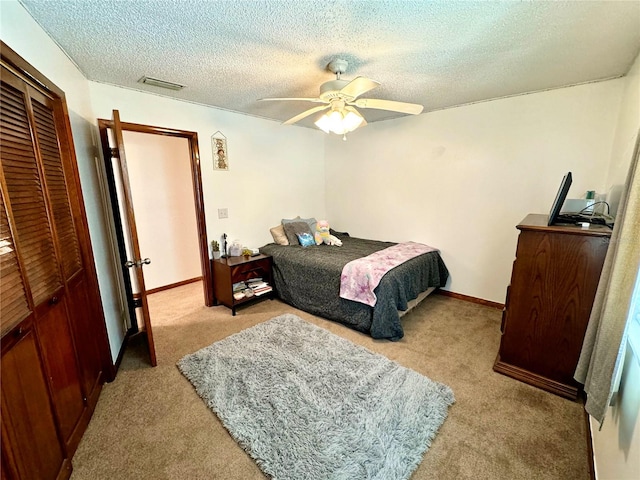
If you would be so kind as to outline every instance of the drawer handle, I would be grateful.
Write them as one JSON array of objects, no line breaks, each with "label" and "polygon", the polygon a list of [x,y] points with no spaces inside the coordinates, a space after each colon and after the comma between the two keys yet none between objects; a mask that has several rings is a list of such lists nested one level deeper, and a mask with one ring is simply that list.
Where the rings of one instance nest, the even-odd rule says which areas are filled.
[{"label": "drawer handle", "polygon": [[23,327],[21,326],[17,328],[19,329],[14,330],[14,332],[13,334],[16,339],[22,336],[23,332]]},{"label": "drawer handle", "polygon": [[56,305],[59,301],[59,297],[55,296],[54,296],[50,299],[49,304],[52,305]]}]

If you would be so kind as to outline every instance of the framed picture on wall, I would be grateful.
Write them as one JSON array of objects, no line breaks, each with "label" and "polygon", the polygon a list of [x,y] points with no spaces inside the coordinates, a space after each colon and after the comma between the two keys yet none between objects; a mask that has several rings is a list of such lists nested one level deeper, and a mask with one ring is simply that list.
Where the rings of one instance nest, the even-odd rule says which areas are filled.
[{"label": "framed picture on wall", "polygon": [[227,140],[225,136],[218,130],[212,137],[212,146],[213,160],[214,170],[229,170],[229,162],[227,144]]}]

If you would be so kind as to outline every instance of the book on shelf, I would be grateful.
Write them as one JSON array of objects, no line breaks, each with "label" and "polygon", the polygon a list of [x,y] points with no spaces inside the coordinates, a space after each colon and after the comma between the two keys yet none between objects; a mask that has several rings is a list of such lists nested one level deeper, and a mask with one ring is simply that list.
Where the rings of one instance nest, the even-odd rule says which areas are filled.
[{"label": "book on shelf", "polygon": [[232,287],[233,292],[240,292],[248,288],[244,281],[242,281],[240,282],[234,283]]},{"label": "book on shelf", "polygon": [[255,291],[256,290],[262,289],[265,288],[271,288],[271,287],[268,283],[263,281],[258,283],[250,284],[249,287]]},{"label": "book on shelf", "polygon": [[251,297],[255,295],[258,296],[269,292],[274,289],[265,281],[260,277],[258,277],[234,283],[232,286],[232,292],[235,300],[239,300]]},{"label": "book on shelf", "polygon": [[271,286],[268,285],[266,286],[254,289],[253,290],[255,295],[257,296],[262,295],[266,293],[270,292],[273,290]]}]

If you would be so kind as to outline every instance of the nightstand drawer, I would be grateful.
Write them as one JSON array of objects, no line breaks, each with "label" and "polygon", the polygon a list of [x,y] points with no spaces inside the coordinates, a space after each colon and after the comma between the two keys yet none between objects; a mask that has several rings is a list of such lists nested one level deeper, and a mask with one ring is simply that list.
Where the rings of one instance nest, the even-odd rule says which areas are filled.
[{"label": "nightstand drawer", "polygon": [[[271,258],[266,258],[246,263],[231,267],[232,277],[240,279],[237,281],[244,280],[265,274],[271,271]],[[250,276],[244,278],[240,278],[248,275]]]}]

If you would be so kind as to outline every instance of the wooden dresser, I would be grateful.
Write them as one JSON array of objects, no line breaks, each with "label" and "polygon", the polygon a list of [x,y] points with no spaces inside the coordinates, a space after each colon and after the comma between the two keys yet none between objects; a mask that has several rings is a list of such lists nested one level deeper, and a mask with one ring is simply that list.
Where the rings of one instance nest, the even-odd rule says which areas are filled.
[{"label": "wooden dresser", "polygon": [[570,225],[564,226],[547,226],[547,215],[530,214],[517,227],[520,231],[510,285],[507,292],[501,327],[502,334],[499,352],[494,365],[495,371],[562,396],[576,399],[581,386],[573,379],[611,234],[609,227],[592,225],[588,228]]}]

